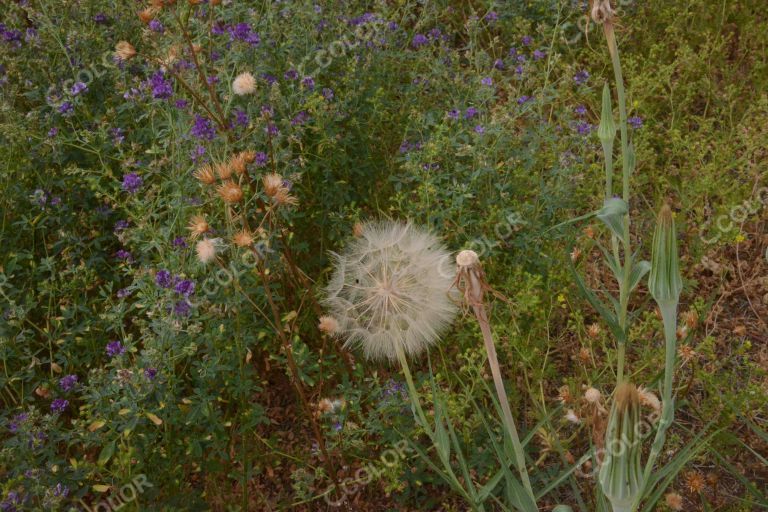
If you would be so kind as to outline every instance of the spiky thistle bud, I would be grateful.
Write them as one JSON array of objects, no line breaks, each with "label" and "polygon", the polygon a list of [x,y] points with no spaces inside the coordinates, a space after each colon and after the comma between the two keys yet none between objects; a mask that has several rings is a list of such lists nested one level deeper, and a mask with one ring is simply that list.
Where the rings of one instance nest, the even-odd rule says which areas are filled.
[{"label": "spiky thistle bud", "polygon": [[193,176],[204,185],[213,185],[216,181],[216,177],[213,170],[209,164],[205,164],[194,172]]},{"label": "spiky thistle bud", "polygon": [[236,203],[240,202],[243,198],[243,191],[241,187],[236,183],[232,181],[226,181],[220,185],[217,190],[220,196],[225,202],[230,203]]},{"label": "spiky thistle bud", "polygon": [[677,305],[682,288],[682,280],[679,268],[679,263],[676,230],[673,215],[669,206],[665,204],[660,211],[658,218],[653,240],[651,268],[648,283],[649,291],[657,303],[661,306],[668,304]]},{"label": "spiky thistle bud", "polygon": [[643,471],[641,466],[642,436],[640,404],[640,396],[636,387],[629,383],[622,383],[617,387],[612,405],[606,437],[605,457],[599,472],[599,481],[603,492],[611,503],[614,512],[630,512],[642,486]]}]

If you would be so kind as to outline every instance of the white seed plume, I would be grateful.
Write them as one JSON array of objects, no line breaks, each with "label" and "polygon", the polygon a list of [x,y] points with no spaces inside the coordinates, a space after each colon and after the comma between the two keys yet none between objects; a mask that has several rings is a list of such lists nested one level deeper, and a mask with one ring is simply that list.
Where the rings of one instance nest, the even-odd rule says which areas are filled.
[{"label": "white seed plume", "polygon": [[221,243],[221,239],[217,238],[212,239],[204,239],[197,242],[196,247],[196,251],[198,259],[201,263],[206,264],[212,261],[216,258],[217,248]]},{"label": "white seed plume", "polygon": [[326,291],[325,304],[338,322],[338,334],[346,339],[345,346],[361,346],[367,358],[396,360],[399,346],[406,355],[415,356],[436,342],[441,332],[450,324],[458,309],[449,294],[456,275],[449,254],[435,236],[410,224],[395,222],[365,223],[358,238],[353,238],[343,254],[334,254],[335,269]]},{"label": "white seed plume", "polygon": [[232,83],[232,89],[235,95],[245,95],[254,93],[256,89],[256,81],[252,74],[248,72],[244,72],[236,76]]}]

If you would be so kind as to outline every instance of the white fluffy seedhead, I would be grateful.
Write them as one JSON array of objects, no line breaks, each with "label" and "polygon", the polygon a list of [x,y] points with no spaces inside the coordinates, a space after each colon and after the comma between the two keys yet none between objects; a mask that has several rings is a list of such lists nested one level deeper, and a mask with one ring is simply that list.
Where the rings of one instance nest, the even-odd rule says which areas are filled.
[{"label": "white fluffy seedhead", "polygon": [[339,336],[346,338],[345,346],[362,346],[366,358],[397,360],[397,346],[401,346],[405,354],[412,356],[419,354],[437,341],[440,334],[452,321],[458,309],[450,295],[455,276],[455,269],[448,252],[435,236],[410,224],[395,222],[381,222],[364,224],[360,238],[354,238],[342,254],[334,254],[335,268],[326,290],[325,304],[339,323]]}]

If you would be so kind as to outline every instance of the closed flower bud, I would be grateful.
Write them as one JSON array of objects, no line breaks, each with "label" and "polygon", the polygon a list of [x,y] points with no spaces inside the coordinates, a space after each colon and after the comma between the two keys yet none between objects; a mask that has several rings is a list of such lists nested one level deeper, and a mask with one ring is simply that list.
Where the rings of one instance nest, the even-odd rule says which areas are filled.
[{"label": "closed flower bud", "polygon": [[653,240],[652,257],[651,267],[648,284],[649,291],[655,300],[660,306],[670,304],[677,305],[682,288],[682,280],[679,268],[679,263],[675,225],[671,209],[668,205],[664,205],[659,214]]},{"label": "closed flower bud", "polygon": [[603,143],[609,141],[612,143],[615,137],[616,131],[616,126],[613,118],[610,91],[607,84],[605,84],[603,89],[602,100],[602,107],[601,120],[598,129],[598,136]]},{"label": "closed flower bud", "polygon": [[611,503],[614,512],[630,512],[641,488],[643,474],[641,465],[642,435],[640,405],[641,399],[636,387],[629,383],[623,383],[617,388],[611,410],[605,442],[605,457],[599,472],[599,481],[603,492]]}]

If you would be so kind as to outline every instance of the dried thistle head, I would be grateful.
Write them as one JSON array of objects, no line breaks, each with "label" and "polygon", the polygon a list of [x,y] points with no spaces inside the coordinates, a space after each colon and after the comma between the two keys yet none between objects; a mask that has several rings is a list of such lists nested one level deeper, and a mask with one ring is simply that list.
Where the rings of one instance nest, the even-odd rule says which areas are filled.
[{"label": "dried thistle head", "polygon": [[252,74],[247,71],[236,76],[232,83],[232,90],[234,94],[242,96],[254,93],[256,89],[256,81]]},{"label": "dried thistle head", "polygon": [[217,163],[215,167],[216,172],[220,179],[227,180],[231,178],[233,174],[233,170],[229,161]]},{"label": "dried thistle head", "polygon": [[452,321],[456,313],[456,308],[449,294],[454,278],[453,269],[445,265],[450,256],[438,239],[428,232],[409,224],[397,222],[366,223],[360,238],[352,239],[343,254],[333,254],[335,263],[333,275],[327,287],[324,302],[339,324],[338,333],[347,340],[345,346],[360,345],[368,358],[398,360],[398,351],[411,356],[418,355],[437,341],[440,334]]},{"label": "dried thistle head", "polygon": [[665,495],[665,502],[667,506],[673,511],[682,511],[684,504],[683,499],[681,495],[675,492],[670,492]]},{"label": "dried thistle head", "polygon": [[140,20],[145,24],[147,24],[154,19],[159,9],[155,7],[150,6],[138,12],[137,14]]},{"label": "dried thistle head", "polygon": [[133,58],[137,54],[136,50],[132,44],[128,42],[123,40],[118,42],[115,47],[115,57],[123,61],[127,61]]},{"label": "dried thistle head", "polygon": [[262,181],[264,187],[264,191],[266,195],[270,197],[274,197],[283,186],[283,177],[276,173],[271,173],[263,176]]},{"label": "dried thistle head", "polygon": [[193,176],[204,185],[213,185],[216,181],[216,176],[212,168],[209,164],[205,164],[194,172]]},{"label": "dried thistle head", "polygon": [[594,22],[599,25],[606,23],[612,23],[615,18],[615,12],[611,6],[610,0],[590,0],[591,5],[590,14]]},{"label": "dried thistle head", "polygon": [[217,249],[221,241],[220,239],[210,239],[206,238],[197,242],[195,249],[198,259],[201,263],[206,264],[216,259]]},{"label": "dried thistle head", "polygon": [[240,202],[243,198],[243,191],[241,187],[236,183],[232,181],[227,180],[219,186],[217,190],[220,196],[225,202],[230,203],[236,203]]},{"label": "dried thistle head", "polygon": [[190,232],[190,236],[193,238],[196,238],[204,234],[209,231],[210,227],[208,223],[204,217],[200,215],[196,215],[191,218],[187,228]]},{"label": "dried thistle head", "polygon": [[319,318],[318,327],[320,331],[326,334],[333,335],[339,331],[339,322],[335,318],[331,316],[326,315]]},{"label": "dried thistle head", "polygon": [[243,154],[244,153],[237,153],[230,158],[229,164],[231,168],[236,174],[240,175],[244,175],[247,171],[247,162]]},{"label": "dried thistle head", "polygon": [[245,228],[237,232],[233,237],[233,242],[236,246],[241,247],[248,247],[253,244],[255,239],[253,233],[249,229]]}]

